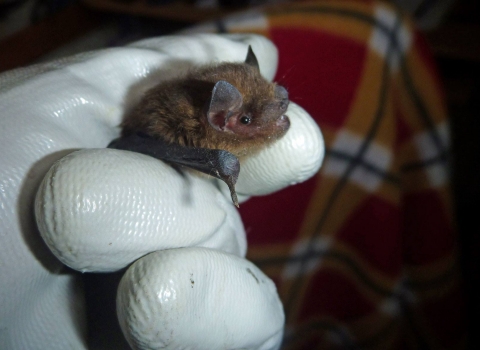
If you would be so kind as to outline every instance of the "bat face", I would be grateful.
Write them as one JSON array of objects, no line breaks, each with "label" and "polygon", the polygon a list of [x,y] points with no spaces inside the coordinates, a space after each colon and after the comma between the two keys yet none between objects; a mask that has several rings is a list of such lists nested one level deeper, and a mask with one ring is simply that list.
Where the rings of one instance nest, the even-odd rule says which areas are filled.
[{"label": "bat face", "polygon": [[[236,143],[240,141],[249,144],[259,144],[280,138],[288,130],[290,123],[285,114],[289,102],[287,90],[281,86],[263,81],[253,83],[253,86],[247,86],[241,81],[236,85],[243,87],[246,92],[242,93],[232,84],[222,79],[215,84],[207,112],[207,118],[211,127],[219,133],[218,137]],[[230,81],[242,80],[240,75]],[[249,90],[257,90],[253,96]]]},{"label": "bat face", "polygon": [[[246,64],[225,64],[212,71],[206,71],[203,79],[221,79],[214,82],[214,86],[206,110],[206,117],[212,129],[209,133],[208,138],[217,142],[221,149],[225,149],[239,156],[247,155],[252,153],[284,135],[290,127],[290,121],[285,114],[289,103],[288,92],[284,87],[268,82],[261,76],[257,65],[249,63],[249,58],[247,54]],[[248,55],[253,55],[250,49]]]}]

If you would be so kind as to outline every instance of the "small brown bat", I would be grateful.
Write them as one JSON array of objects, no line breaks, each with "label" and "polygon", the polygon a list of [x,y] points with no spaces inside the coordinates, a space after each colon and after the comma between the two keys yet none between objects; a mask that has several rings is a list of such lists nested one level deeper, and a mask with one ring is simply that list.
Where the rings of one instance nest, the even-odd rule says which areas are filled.
[{"label": "small brown bat", "polygon": [[163,82],[149,90],[123,121],[121,125],[122,131],[121,137],[113,141],[109,147],[147,154],[170,163],[183,165],[216,177],[222,180],[229,186],[233,202],[238,208],[238,202],[234,187],[237,180],[240,168],[238,159],[251,155],[284,135],[290,127],[290,121],[285,114],[289,102],[287,90],[281,86],[267,81],[260,74],[257,59],[250,46],[244,63],[225,63],[200,67],[193,69],[183,77]]}]

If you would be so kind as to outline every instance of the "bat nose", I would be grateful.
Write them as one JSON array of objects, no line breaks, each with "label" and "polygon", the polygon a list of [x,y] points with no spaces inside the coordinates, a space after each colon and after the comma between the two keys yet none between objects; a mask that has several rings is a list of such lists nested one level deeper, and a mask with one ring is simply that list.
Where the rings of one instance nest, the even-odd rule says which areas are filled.
[{"label": "bat nose", "polygon": [[282,86],[277,85],[275,88],[275,97],[278,102],[278,107],[283,114],[286,110],[288,106],[289,102],[288,95],[288,91]]},{"label": "bat nose", "polygon": [[275,88],[275,98],[279,100],[288,100],[288,92],[283,86],[277,85]]},{"label": "bat nose", "polygon": [[279,106],[280,110],[283,112],[285,112],[287,109],[289,102],[289,100],[287,99],[285,100],[281,100]]}]

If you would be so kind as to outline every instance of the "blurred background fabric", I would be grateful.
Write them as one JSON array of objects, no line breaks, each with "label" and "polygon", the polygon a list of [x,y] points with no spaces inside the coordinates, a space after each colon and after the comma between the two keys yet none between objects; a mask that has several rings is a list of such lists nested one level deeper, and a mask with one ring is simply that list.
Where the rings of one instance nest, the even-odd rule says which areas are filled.
[{"label": "blurred background fabric", "polygon": [[[454,201],[451,178],[472,179],[457,172],[476,165],[463,159],[462,146],[452,147],[451,127],[452,121],[447,106],[453,93],[444,91],[436,62],[423,35],[418,28],[431,29],[439,25],[451,6],[451,1],[397,1],[403,9],[384,1],[289,1],[224,16],[192,26],[166,19],[133,18],[124,13],[119,18],[101,17],[99,13],[84,15],[89,28],[82,35],[37,57],[37,62],[88,49],[123,44],[145,36],[160,35],[179,30],[183,32],[258,33],[271,39],[279,49],[279,68],[275,80],[288,89],[290,98],[308,111],[320,126],[326,141],[327,156],[318,175],[308,181],[269,196],[253,198],[241,206],[240,212],[244,221],[249,243],[248,257],[274,280],[284,304],[287,320],[283,349],[453,349],[474,348],[475,341],[467,341],[468,325],[467,311],[477,310],[467,297],[475,294],[471,274],[476,271],[468,247],[473,240],[466,236],[462,203],[462,186],[455,185],[457,195]],[[450,67],[443,72],[452,72],[452,67],[440,59],[440,68]],[[478,148],[472,133],[467,144]],[[466,127],[453,127],[457,134]],[[479,186],[472,182],[473,194]]]},{"label": "blurred background fabric", "polygon": [[272,39],[280,50],[280,64],[276,81],[286,86],[293,101],[303,106],[319,124],[325,137],[327,153],[323,167],[315,179],[267,197],[253,199],[240,207],[249,235],[249,258],[276,280],[287,316],[287,331],[284,346],[291,349],[344,348],[398,349],[403,348],[459,349],[465,346],[465,311],[461,288],[449,179],[449,125],[444,96],[433,60],[422,38],[405,15],[387,4],[350,2],[315,2],[291,5],[258,14],[249,28],[243,28],[237,19],[225,20],[218,26],[227,31],[255,31]]}]

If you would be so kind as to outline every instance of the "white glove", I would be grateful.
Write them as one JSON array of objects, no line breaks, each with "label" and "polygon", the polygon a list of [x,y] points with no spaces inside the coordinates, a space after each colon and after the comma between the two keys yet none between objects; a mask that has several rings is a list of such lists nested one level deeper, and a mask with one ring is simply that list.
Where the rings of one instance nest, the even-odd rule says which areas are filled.
[{"label": "white glove", "polygon": [[[49,248],[61,262],[80,271],[115,271],[136,261],[123,276],[117,294],[117,312],[122,329],[130,345],[137,349],[169,348],[224,349],[234,348],[267,349],[279,348],[283,331],[284,315],[273,282],[245,258],[246,244],[245,234],[239,215],[228,198],[208,179],[189,174],[182,178],[169,166],[145,155],[103,148],[119,134],[118,126],[124,112],[136,102],[143,91],[159,81],[173,76],[193,65],[217,61],[243,61],[249,43],[255,52],[264,75],[271,80],[276,70],[277,54],[273,45],[264,38],[252,35],[236,36],[198,35],[167,37],[139,42],[128,47],[94,52],[51,63],[10,72],[0,76],[1,145],[0,222],[0,349],[86,349],[83,292],[74,279],[52,255],[39,236],[33,214],[34,195],[42,180],[35,204],[38,227]],[[317,126],[301,108],[292,104],[288,112],[291,122],[291,129],[279,142],[244,163],[236,187],[238,193],[246,196],[270,193],[289,185],[306,180],[317,171],[323,158],[323,141]]]}]

